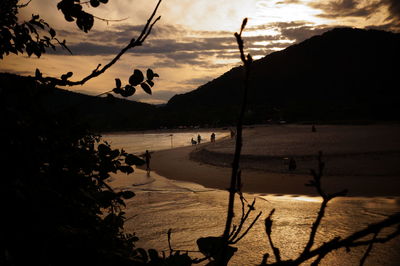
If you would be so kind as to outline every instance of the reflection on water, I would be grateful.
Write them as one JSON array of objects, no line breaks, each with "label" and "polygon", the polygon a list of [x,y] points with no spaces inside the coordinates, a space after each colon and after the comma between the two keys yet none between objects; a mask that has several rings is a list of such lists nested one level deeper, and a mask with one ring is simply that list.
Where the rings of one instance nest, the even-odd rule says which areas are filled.
[{"label": "reflection on water", "polygon": [[[130,232],[136,232],[140,239],[138,246],[145,248],[154,248],[160,251],[168,251],[167,231],[172,228],[172,244],[173,248],[193,251],[197,250],[196,241],[200,237],[221,235],[224,228],[228,193],[224,191],[206,188],[200,185],[187,182],[176,181],[167,179],[152,172],[148,175],[144,170],[136,169],[134,174],[129,176],[122,174],[114,175],[110,184],[117,189],[128,189],[136,192],[136,196],[127,202],[125,231]],[[296,257],[303,249],[320,205],[320,199],[316,197],[289,195],[246,194],[247,199],[257,198],[256,209],[264,214],[247,236],[237,244],[238,251],[229,265],[255,265],[261,262],[263,254],[267,252],[272,254],[264,231],[263,220],[274,207],[275,209],[273,231],[272,236],[284,259]],[[345,237],[371,223],[380,221],[392,213],[400,211],[399,198],[374,197],[374,198],[355,197],[334,199],[329,205],[316,238],[316,245],[322,244],[336,236]],[[375,244],[371,254],[365,265],[399,265],[400,259],[399,249],[400,245],[400,239],[397,238],[383,245]],[[366,250],[362,248],[354,248],[348,253],[344,250],[336,251],[329,255],[322,261],[321,265],[357,265]],[[191,257],[201,257],[200,253],[190,253]],[[237,204],[237,213],[241,210]],[[126,148],[129,153],[133,151]],[[305,265],[311,265],[308,261]]]}]

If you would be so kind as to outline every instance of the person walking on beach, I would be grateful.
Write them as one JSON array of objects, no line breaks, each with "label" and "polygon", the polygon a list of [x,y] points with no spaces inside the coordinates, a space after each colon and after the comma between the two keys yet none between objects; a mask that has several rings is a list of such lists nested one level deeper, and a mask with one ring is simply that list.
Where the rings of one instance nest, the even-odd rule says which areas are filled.
[{"label": "person walking on beach", "polygon": [[296,168],[297,167],[295,159],[292,157],[291,157],[289,161],[289,171],[294,171]]},{"label": "person walking on beach", "polygon": [[231,127],[230,130],[230,134],[231,138],[234,138],[235,134],[235,132]]},{"label": "person walking on beach", "polygon": [[316,132],[316,128],[314,124],[312,126],[312,132]]},{"label": "person walking on beach", "polygon": [[148,150],[147,149],[144,155],[146,164],[146,168],[147,172],[150,172],[150,162],[151,156]]},{"label": "person walking on beach", "polygon": [[198,134],[197,139],[197,143],[200,144],[201,142],[201,138],[200,134]]},{"label": "person walking on beach", "polygon": [[211,142],[215,142],[215,133],[212,133],[210,139]]}]

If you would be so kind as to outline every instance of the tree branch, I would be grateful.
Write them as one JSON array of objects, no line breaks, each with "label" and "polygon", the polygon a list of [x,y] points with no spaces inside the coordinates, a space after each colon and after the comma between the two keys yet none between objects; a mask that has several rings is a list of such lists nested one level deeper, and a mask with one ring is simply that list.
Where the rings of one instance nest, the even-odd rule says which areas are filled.
[{"label": "tree branch", "polygon": [[141,33],[137,39],[131,39],[130,43],[126,46],[106,65],[99,69],[99,66],[95,69],[89,75],[78,81],[71,81],[67,79],[61,79],[50,77],[39,78],[39,81],[46,83],[50,83],[52,85],[57,86],[55,85],[64,86],[70,86],[83,85],[89,80],[98,76],[102,74],[118,61],[122,55],[126,53],[130,49],[142,45],[149,35],[155,23],[160,20],[160,16],[153,21],[155,15],[157,11],[162,0],[159,0],[156,6],[144,27]]}]

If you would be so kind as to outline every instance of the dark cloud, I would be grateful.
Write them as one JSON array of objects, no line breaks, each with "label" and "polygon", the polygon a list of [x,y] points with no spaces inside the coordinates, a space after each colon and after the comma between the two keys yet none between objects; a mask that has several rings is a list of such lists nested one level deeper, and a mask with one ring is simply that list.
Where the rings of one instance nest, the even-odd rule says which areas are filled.
[{"label": "dark cloud", "polygon": [[382,0],[388,7],[388,9],[390,13],[389,19],[394,20],[398,27],[400,23],[400,1],[398,0]]},{"label": "dark cloud", "polygon": [[[120,47],[113,45],[104,45],[96,43],[88,42],[83,42],[76,44],[68,45],[69,49],[72,51],[73,55],[111,55],[116,54],[120,51]],[[62,50],[58,48],[58,52],[54,52],[57,54],[60,53],[59,50]],[[62,51],[63,55],[64,54],[68,52]]]},{"label": "dark cloud", "polygon": [[[146,55],[151,55],[158,58],[157,67],[179,67],[183,65],[190,65],[211,68],[216,68],[222,66],[212,62],[212,58],[225,59],[238,59],[238,54],[236,41],[231,33],[223,31],[212,32],[208,31],[199,31],[193,32],[179,26],[165,25],[158,30],[166,35],[178,34],[176,38],[169,37],[159,38],[162,36],[147,39],[143,46],[137,47],[129,51],[137,56]],[[281,33],[276,35],[271,35],[249,36],[244,38],[246,51],[257,57],[264,56],[272,52],[283,49],[296,42],[300,42],[314,35],[320,34],[332,28],[325,25],[319,26],[310,26],[310,22],[300,21],[291,22],[271,23],[249,28],[248,32],[262,30],[273,29]],[[110,32],[94,32],[93,35],[88,36],[86,42],[76,43],[70,44],[69,47],[75,55],[115,55],[131,40],[132,32],[140,30],[140,26],[134,26],[120,25]],[[62,34],[68,34],[66,31]]]},{"label": "dark cloud", "polygon": [[319,14],[320,17],[334,19],[332,18],[345,17],[368,17],[375,13],[382,4],[380,1],[372,2],[364,5],[365,1],[355,0],[333,0],[328,3],[320,3],[316,1],[309,4],[313,8],[322,10],[324,12],[321,14]]},{"label": "dark cloud", "polygon": [[284,0],[276,3],[277,5],[288,4],[297,4],[301,3],[301,0]]},{"label": "dark cloud", "polygon": [[204,84],[214,79],[216,77],[214,76],[203,76],[205,77],[198,78],[194,78],[186,80],[182,82],[183,84],[199,86]]}]

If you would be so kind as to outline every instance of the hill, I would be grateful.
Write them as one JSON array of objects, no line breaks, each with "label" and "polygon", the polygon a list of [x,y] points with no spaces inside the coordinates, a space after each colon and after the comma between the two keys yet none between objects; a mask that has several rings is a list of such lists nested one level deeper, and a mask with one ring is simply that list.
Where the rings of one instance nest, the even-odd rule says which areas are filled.
[{"label": "hill", "polygon": [[4,73],[0,73],[0,91],[3,105],[9,108],[14,108],[24,110],[27,105],[32,106],[32,101],[35,108],[44,110],[50,114],[58,114],[62,115],[67,114],[74,117],[77,123],[86,124],[92,129],[100,131],[131,130],[144,129],[157,127],[158,122],[156,112],[156,107],[152,105],[116,98],[104,98],[96,97],[57,88],[47,88],[36,85],[32,77],[24,77],[12,74]]},{"label": "hill", "polygon": [[[246,123],[260,123],[271,119],[276,120],[285,120],[293,122],[304,121],[350,121],[361,120],[366,121],[398,120],[399,107],[398,103],[400,99],[396,91],[398,82],[397,76],[399,72],[400,52],[400,34],[376,30],[368,30],[348,28],[336,28],[321,35],[315,36],[300,43],[291,46],[281,51],[272,53],[254,62],[251,73],[250,82],[249,109],[246,115]],[[181,124],[205,123],[212,124],[228,124],[234,122],[237,116],[242,90],[243,71],[242,67],[237,67],[193,91],[172,97],[165,108],[170,112],[172,117],[179,117]],[[174,120],[172,124],[178,122]]]}]

